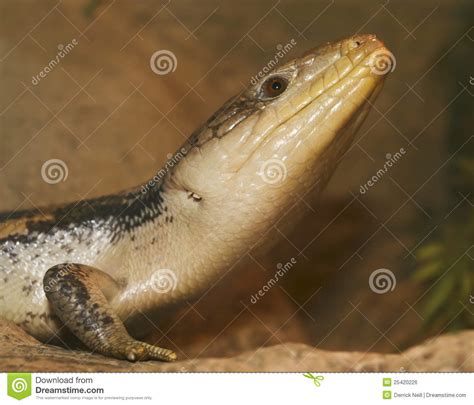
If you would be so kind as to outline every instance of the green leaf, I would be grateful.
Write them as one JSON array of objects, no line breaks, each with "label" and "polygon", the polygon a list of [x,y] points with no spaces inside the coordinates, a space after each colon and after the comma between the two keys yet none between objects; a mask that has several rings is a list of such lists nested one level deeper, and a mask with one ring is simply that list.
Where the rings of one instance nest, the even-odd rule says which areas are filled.
[{"label": "green leaf", "polygon": [[419,260],[422,260],[431,259],[438,256],[442,251],[444,246],[440,243],[430,243],[417,250],[416,255]]},{"label": "green leaf", "polygon": [[466,269],[464,272],[460,281],[461,285],[460,290],[460,300],[463,302],[469,302],[470,297],[472,293],[473,279],[474,275],[468,270],[470,269]]},{"label": "green leaf", "polygon": [[441,262],[433,261],[422,266],[415,270],[414,275],[413,273],[412,278],[416,281],[420,282],[428,280],[433,278],[437,276],[441,272],[442,268]]},{"label": "green leaf", "polygon": [[474,174],[474,159],[462,158],[456,162],[456,166],[467,175],[470,174]]},{"label": "green leaf", "polygon": [[439,281],[438,281],[430,291],[424,308],[425,320],[428,324],[440,313],[442,309],[445,309],[450,306],[451,302],[448,297],[454,292],[457,278],[456,279],[456,274],[453,272],[447,274]]}]

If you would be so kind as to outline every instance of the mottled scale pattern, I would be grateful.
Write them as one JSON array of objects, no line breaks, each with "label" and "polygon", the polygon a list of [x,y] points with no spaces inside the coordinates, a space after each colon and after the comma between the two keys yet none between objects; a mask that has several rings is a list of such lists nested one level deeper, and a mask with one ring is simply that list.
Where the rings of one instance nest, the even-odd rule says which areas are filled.
[{"label": "mottled scale pattern", "polygon": [[126,273],[124,266],[129,249],[127,241],[133,238],[136,230],[148,222],[156,221],[162,212],[163,206],[159,184],[155,189],[145,195],[135,190],[116,195],[77,202],[45,210],[20,211],[0,214],[0,315],[20,325],[32,335],[43,340],[51,338],[62,329],[62,325],[54,314],[43,290],[43,277],[48,269],[58,264],[69,262],[85,264],[100,268],[112,275]]}]

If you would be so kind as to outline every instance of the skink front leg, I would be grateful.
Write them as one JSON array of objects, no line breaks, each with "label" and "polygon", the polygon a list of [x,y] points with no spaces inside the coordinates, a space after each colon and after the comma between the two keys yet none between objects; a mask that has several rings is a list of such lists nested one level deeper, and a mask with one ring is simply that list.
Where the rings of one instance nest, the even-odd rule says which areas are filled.
[{"label": "skink front leg", "polygon": [[92,267],[79,264],[66,263],[54,266],[47,271],[43,280],[43,287],[46,295],[55,313],[68,328],[91,350],[109,356],[132,361],[152,359],[166,361],[176,361],[176,354],[170,350],[154,346],[134,339],[128,333],[119,317],[115,314],[108,301],[119,287],[111,277],[105,273]]}]

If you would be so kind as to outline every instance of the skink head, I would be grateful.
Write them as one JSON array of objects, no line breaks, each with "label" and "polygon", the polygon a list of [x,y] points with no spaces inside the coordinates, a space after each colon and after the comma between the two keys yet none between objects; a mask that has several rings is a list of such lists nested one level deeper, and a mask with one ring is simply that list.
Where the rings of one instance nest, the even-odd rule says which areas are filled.
[{"label": "skink head", "polygon": [[[366,114],[385,77],[394,67],[395,60],[384,44],[373,35],[359,35],[318,47],[274,70],[249,86],[247,90],[230,100],[209,119],[207,123],[193,134],[186,146],[187,154],[172,172],[168,181],[171,188],[193,192],[201,198],[188,200],[201,206],[223,211],[227,223],[238,222],[242,233],[263,224],[270,226],[272,220],[282,214],[306,188],[317,183],[324,184],[342,155],[349,147],[356,131]],[[221,232],[226,232],[224,224]]]}]

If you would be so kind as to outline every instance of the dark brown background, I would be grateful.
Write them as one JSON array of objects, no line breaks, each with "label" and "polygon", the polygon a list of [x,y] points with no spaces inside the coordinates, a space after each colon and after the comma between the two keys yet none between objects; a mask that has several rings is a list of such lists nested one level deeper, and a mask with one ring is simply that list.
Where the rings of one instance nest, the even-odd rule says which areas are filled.
[{"label": "dark brown background", "polygon": [[[459,202],[446,199],[446,179],[450,153],[445,145],[452,134],[453,110],[459,105],[472,103],[472,62],[460,55],[472,55],[472,8],[469,1],[319,1],[173,1],[169,3],[153,1],[19,1],[1,1],[0,48],[1,85],[0,100],[0,179],[2,186],[0,210],[11,210],[75,200],[110,193],[138,184],[154,174],[185,138],[229,97],[240,90],[274,56],[277,44],[285,44],[293,38],[298,42],[287,59],[321,43],[360,32],[376,33],[396,55],[396,67],[360,133],[361,138],[342,162],[319,205],[306,197],[297,205],[308,213],[308,219],[289,230],[271,232],[269,236],[278,245],[267,254],[256,248],[194,307],[188,306],[158,326],[168,335],[163,341],[184,356],[233,354],[244,349],[291,341],[303,342],[327,349],[396,352],[429,336],[444,332],[445,325],[423,333],[419,301],[427,287],[415,285],[409,276],[416,263],[414,252],[441,223],[434,212],[450,212]],[[294,256],[298,261],[293,271],[254,306],[248,300],[275,273],[277,263],[287,261]],[[379,267],[392,270],[398,279],[394,292],[376,295],[368,287],[368,276]],[[154,75],[149,66],[150,56],[158,49],[170,49],[179,60],[176,71],[165,76]],[[69,170],[67,181],[52,186],[41,180],[41,164],[52,158],[63,159]],[[408,154],[362,197],[358,189],[383,166],[387,152],[393,154],[403,146]],[[74,38],[80,43],[35,87],[30,80],[56,55],[58,44],[66,44]],[[292,212],[283,221],[291,220]]]}]

